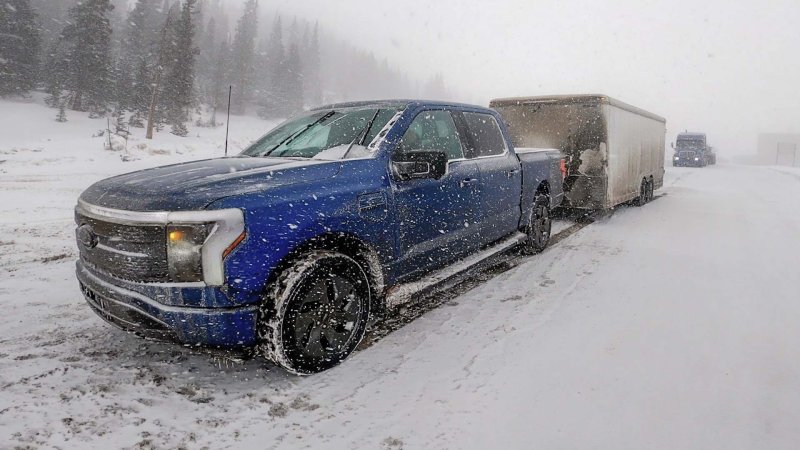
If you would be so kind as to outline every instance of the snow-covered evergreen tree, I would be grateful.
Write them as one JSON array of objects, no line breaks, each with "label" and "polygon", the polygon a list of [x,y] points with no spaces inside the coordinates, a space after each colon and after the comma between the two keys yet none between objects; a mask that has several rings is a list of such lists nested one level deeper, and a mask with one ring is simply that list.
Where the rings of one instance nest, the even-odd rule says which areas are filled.
[{"label": "snow-covered evergreen tree", "polygon": [[232,109],[238,113],[243,113],[247,104],[251,101],[253,89],[253,67],[255,51],[255,45],[258,28],[258,0],[248,0],[245,6],[243,14],[239,20],[232,46],[232,66],[233,84],[235,93]]},{"label": "snow-covered evergreen tree", "polygon": [[265,80],[266,84],[263,97],[259,102],[261,107],[258,114],[265,118],[272,118],[281,117],[282,112],[281,109],[286,102],[285,91],[285,52],[283,42],[283,29],[281,16],[277,15],[270,36],[267,42],[267,47],[265,53]]},{"label": "snow-covered evergreen tree", "polygon": [[38,67],[41,43],[40,30],[34,13],[28,0],[1,0],[0,5],[0,96],[15,95],[24,95],[34,88],[38,79]]},{"label": "snow-covered evergreen tree", "polygon": [[304,89],[306,96],[306,103],[310,105],[319,105],[322,101],[322,94],[320,74],[320,54],[319,27],[318,23],[314,25],[314,29],[307,42],[304,50],[303,73]]},{"label": "snow-covered evergreen tree", "polygon": [[59,109],[56,119],[56,121],[60,123],[64,123],[68,121],[67,118],[65,106],[63,102],[58,105],[58,111]]},{"label": "snow-covered evergreen tree", "polygon": [[78,0],[31,0],[31,5],[37,15],[37,21],[41,30],[42,40],[42,49],[50,49],[59,38],[65,22],[68,10],[76,4]]},{"label": "snow-covered evergreen tree", "polygon": [[304,84],[303,79],[303,69],[297,43],[292,43],[287,54],[284,69],[284,91],[285,101],[284,108],[282,108],[283,116],[290,116],[299,112],[303,109],[305,97],[303,91]]},{"label": "snow-covered evergreen tree", "polygon": [[172,56],[169,61],[169,67],[164,85],[165,91],[164,99],[166,106],[168,123],[172,126],[172,133],[181,136],[186,136],[188,132],[186,125],[189,109],[193,102],[194,72],[195,61],[198,51],[194,44],[195,32],[195,24],[193,16],[197,0],[184,0],[181,11],[180,17],[174,24],[172,42],[173,46],[171,50]]},{"label": "snow-covered evergreen tree", "polygon": [[220,43],[217,53],[212,81],[211,90],[212,95],[211,100],[212,114],[211,123],[212,127],[217,125],[217,113],[219,108],[224,105],[225,98],[225,81],[228,76],[228,72],[230,53],[230,45],[226,40]]},{"label": "snow-covered evergreen tree", "polygon": [[118,82],[118,100],[122,108],[133,112],[134,122],[141,122],[140,118],[145,115],[148,109],[152,79],[151,68],[156,65],[159,33],[162,23],[159,0],[138,0],[128,15],[121,52],[120,62],[121,72]]},{"label": "snow-covered evergreen tree", "polygon": [[198,41],[200,43],[197,61],[196,74],[195,82],[199,99],[202,103],[209,105],[213,105],[213,86],[214,74],[216,70],[214,66],[218,48],[216,32],[216,20],[213,16],[208,22]]},{"label": "snow-covered evergreen tree", "polygon": [[107,15],[113,8],[109,0],[84,0],[69,10],[69,22],[62,32],[61,39],[65,46],[64,58],[66,62],[66,71],[65,88],[70,91],[71,109],[81,111],[90,111],[96,114],[105,114],[108,104],[111,99],[112,65],[110,48],[112,29]]}]

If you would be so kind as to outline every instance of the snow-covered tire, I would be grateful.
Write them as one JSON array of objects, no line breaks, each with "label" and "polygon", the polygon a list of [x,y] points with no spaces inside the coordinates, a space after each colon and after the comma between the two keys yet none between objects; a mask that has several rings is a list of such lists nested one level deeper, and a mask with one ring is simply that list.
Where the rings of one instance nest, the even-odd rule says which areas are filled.
[{"label": "snow-covered tire", "polygon": [[648,180],[647,187],[647,201],[648,203],[654,200],[654,182],[652,178]]},{"label": "snow-covered tire", "polygon": [[292,373],[300,375],[322,372],[339,364],[353,352],[364,337],[370,313],[371,291],[367,274],[355,260],[343,254],[325,250],[310,252],[300,257],[281,273],[269,287],[260,307],[257,327],[260,353],[268,359]]},{"label": "snow-covered tire", "polygon": [[641,207],[645,205],[648,201],[648,183],[646,179],[642,179],[640,186],[640,192],[638,197],[636,198],[635,203],[637,207]]},{"label": "snow-covered tire", "polygon": [[552,228],[552,221],[550,215],[550,204],[548,195],[539,192],[534,199],[534,204],[529,223],[525,230],[527,236],[521,247],[523,253],[530,255],[536,254],[542,252],[547,246],[550,240]]}]

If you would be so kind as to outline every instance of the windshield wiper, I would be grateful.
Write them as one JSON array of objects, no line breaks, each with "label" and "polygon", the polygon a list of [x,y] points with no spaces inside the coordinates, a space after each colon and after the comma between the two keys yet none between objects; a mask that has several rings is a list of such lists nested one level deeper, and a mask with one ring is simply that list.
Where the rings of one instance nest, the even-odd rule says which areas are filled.
[{"label": "windshield wiper", "polygon": [[356,142],[360,145],[363,145],[364,141],[369,133],[374,123],[381,111],[380,109],[377,109],[375,113],[367,124],[366,128],[351,142],[346,151],[340,159],[346,159]]},{"label": "windshield wiper", "polygon": [[283,145],[291,143],[295,139],[313,127],[323,122],[335,114],[336,114],[336,111],[330,111],[315,121],[311,123],[302,129],[284,139],[267,152],[261,155],[263,157],[267,157],[271,155],[274,151]]}]

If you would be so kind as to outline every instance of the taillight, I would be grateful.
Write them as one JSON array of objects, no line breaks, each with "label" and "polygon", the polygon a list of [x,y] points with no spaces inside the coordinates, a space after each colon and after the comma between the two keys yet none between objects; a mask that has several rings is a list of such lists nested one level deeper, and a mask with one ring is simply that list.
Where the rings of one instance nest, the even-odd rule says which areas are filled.
[{"label": "taillight", "polygon": [[560,161],[560,170],[562,175],[562,179],[565,179],[567,175],[567,173],[566,160],[562,158]]}]

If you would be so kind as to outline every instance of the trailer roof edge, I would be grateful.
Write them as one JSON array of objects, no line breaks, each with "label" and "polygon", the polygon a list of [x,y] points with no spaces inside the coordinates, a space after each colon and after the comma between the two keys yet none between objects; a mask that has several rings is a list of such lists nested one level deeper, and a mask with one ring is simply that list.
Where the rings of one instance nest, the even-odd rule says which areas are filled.
[{"label": "trailer roof edge", "polygon": [[666,119],[655,114],[605,95],[601,94],[582,94],[578,95],[562,95],[540,96],[501,98],[490,100],[490,107],[531,104],[536,103],[585,103],[589,101],[608,104],[661,122],[666,123]]}]

